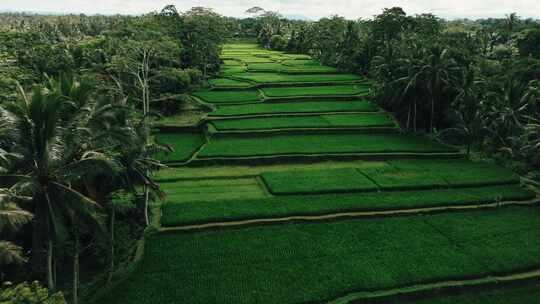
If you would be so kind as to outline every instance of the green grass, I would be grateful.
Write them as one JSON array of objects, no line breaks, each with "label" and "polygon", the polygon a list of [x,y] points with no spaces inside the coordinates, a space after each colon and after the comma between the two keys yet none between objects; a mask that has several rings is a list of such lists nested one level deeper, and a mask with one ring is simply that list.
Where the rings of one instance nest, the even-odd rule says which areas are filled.
[{"label": "green grass", "polygon": [[[248,68],[249,71],[262,71],[271,72],[294,73],[336,73],[339,71],[335,68],[326,66],[310,64],[306,65],[286,65],[276,62],[270,63],[249,63]],[[276,57],[271,57],[274,59],[279,59]]]},{"label": "green grass", "polygon": [[359,193],[341,193],[318,195],[291,195],[259,199],[231,199],[223,198],[217,201],[212,199],[188,202],[184,199],[180,200],[168,199],[168,203],[163,206],[162,225],[168,227],[202,223],[267,218],[275,218],[299,215],[317,215],[347,212],[374,211],[462,205],[492,203],[498,200],[525,200],[533,198],[534,194],[516,185],[467,188],[400,191],[371,192]]},{"label": "green grass", "polygon": [[[398,169],[392,166],[382,166],[361,169],[351,168],[328,170],[294,171],[287,171],[263,173],[262,176],[272,194],[296,194],[309,193],[313,194],[329,192],[350,192],[382,190],[410,190],[480,186],[490,186],[508,184],[519,184],[519,178],[510,174],[501,174],[501,168],[491,165],[474,163],[466,160],[430,160],[435,166],[418,167],[411,169]],[[443,163],[447,166],[451,165],[453,171],[460,172],[459,176],[468,176],[476,178],[462,180],[457,176],[448,176],[442,171],[436,170],[439,163]],[[410,163],[401,160],[393,163]],[[356,183],[360,183],[364,187],[359,187]],[[488,183],[484,177],[488,177]]]},{"label": "green grass", "polygon": [[401,170],[390,167],[384,167],[380,168],[361,169],[362,174],[363,173],[376,183],[382,190],[402,190],[423,189],[444,188],[448,187],[448,183],[444,179],[437,175],[427,171],[409,170]]},{"label": "green grass", "polygon": [[393,166],[404,171],[430,172],[432,174],[447,181],[452,186],[488,185],[495,184],[518,183],[520,178],[510,170],[490,164],[479,162],[473,162],[465,160],[417,160],[411,159],[411,160],[389,161]]},{"label": "green grass", "polygon": [[248,82],[237,80],[225,78],[219,78],[215,79],[212,79],[208,80],[209,84],[214,87],[219,88],[247,88],[252,86],[252,84]]},{"label": "green grass", "polygon": [[210,117],[251,115],[268,114],[293,113],[314,113],[337,112],[346,112],[350,111],[361,112],[375,112],[381,110],[376,105],[368,101],[362,100],[353,100],[349,101],[297,101],[278,103],[272,103],[252,104],[228,106],[220,107],[209,114]]},{"label": "green grass", "polygon": [[135,273],[99,303],[170,303],[171,299],[176,303],[265,303],[323,303],[352,291],[388,289],[406,285],[460,278],[481,277],[496,273],[504,273],[537,267],[540,263],[540,247],[536,244],[540,236],[540,212],[538,208],[518,207],[478,212],[461,212],[415,216],[350,220],[322,223],[301,223],[290,225],[279,225],[227,230],[209,230],[197,232],[155,234],[147,239],[144,259]]},{"label": "green grass", "polygon": [[224,60],[223,62],[225,66],[241,66],[242,64],[242,62],[235,60]]},{"label": "green grass", "polygon": [[360,114],[347,114],[325,115],[301,116],[291,116],[271,117],[251,118],[220,120],[211,122],[214,127],[220,131],[257,130],[273,130],[284,129],[307,128],[362,128],[385,127],[395,127],[393,120],[385,113],[364,113]]},{"label": "green grass", "polygon": [[236,103],[255,102],[260,101],[260,99],[258,91],[253,89],[254,90],[240,90],[218,91],[202,91],[191,93],[195,96],[201,99],[206,102],[219,104],[220,103]]},{"label": "green grass", "polygon": [[338,69],[332,67],[324,66],[312,66],[308,65],[306,66],[286,66],[280,71],[283,73],[303,74],[308,73],[322,74],[326,74],[339,73]]},{"label": "green grass", "polygon": [[295,60],[307,60],[312,59],[311,56],[303,54],[285,54],[282,56],[288,59]]},{"label": "green grass", "polygon": [[284,65],[293,66],[322,66],[320,62],[316,60],[311,59],[301,60],[292,60],[288,59],[290,60],[285,60],[281,63]]},{"label": "green grass", "polygon": [[260,47],[255,43],[244,43],[237,42],[233,43],[227,43],[223,45],[223,50],[229,50],[248,49],[260,49]]},{"label": "green grass", "polygon": [[256,177],[242,177],[238,178],[210,178],[190,180],[183,179],[179,180],[168,180],[160,182],[160,186],[167,194],[166,200],[170,203],[176,203],[194,201],[207,201],[229,199],[248,199],[265,198],[267,195],[264,189]]},{"label": "green grass", "polygon": [[455,150],[443,145],[415,135],[389,134],[290,134],[282,135],[259,134],[251,136],[230,135],[212,138],[208,144],[203,147],[202,151],[198,154],[198,158],[206,158],[223,157],[228,158],[258,156],[293,155],[336,154],[353,153],[357,154],[366,153],[380,154],[391,153],[422,153],[445,152],[455,152]]},{"label": "green grass", "polygon": [[240,75],[246,72],[244,71],[246,70],[244,66],[222,66],[220,72],[221,75],[226,76],[231,76]]},{"label": "green grass", "polygon": [[279,63],[273,62],[271,63],[250,63],[248,66],[248,71],[253,71],[251,70],[260,71],[272,71],[277,72],[284,68],[284,66]]},{"label": "green grass", "polygon": [[244,56],[238,56],[237,58],[243,62],[248,64],[253,63],[272,63],[274,62],[272,59],[268,58],[252,56],[252,54]]},{"label": "green grass", "polygon": [[169,133],[161,132],[156,135],[156,140],[162,143],[168,144],[173,148],[173,152],[166,155],[158,155],[159,160],[168,162],[175,161],[187,161],[193,154],[205,141],[204,135],[197,133]]},{"label": "green grass", "polygon": [[294,194],[308,194],[344,192],[375,191],[377,187],[374,183],[354,168],[343,168],[345,169],[315,170],[304,171],[266,172],[261,175],[270,192],[275,195]]},{"label": "green grass", "polygon": [[[349,74],[302,74],[295,75],[295,74],[262,73],[261,73],[244,73],[246,74],[236,75],[237,78],[255,82],[263,84],[266,83],[306,83],[329,82],[343,82],[358,81],[364,79],[363,77],[357,75]],[[296,92],[298,90],[305,90],[301,87],[294,87],[288,88]]]},{"label": "green grass", "polygon": [[369,86],[363,85],[337,85],[333,86],[322,86],[300,87],[291,87],[269,88],[263,88],[262,90],[265,95],[269,97],[287,97],[310,96],[342,96],[355,95],[369,92]]}]

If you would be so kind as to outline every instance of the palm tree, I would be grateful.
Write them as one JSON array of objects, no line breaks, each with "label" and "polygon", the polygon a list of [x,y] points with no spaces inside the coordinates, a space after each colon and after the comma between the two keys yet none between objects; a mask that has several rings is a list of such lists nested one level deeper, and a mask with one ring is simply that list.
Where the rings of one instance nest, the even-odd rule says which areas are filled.
[{"label": "palm tree", "polygon": [[453,88],[457,78],[461,75],[461,70],[457,63],[450,55],[449,50],[438,46],[434,46],[428,50],[424,50],[424,55],[422,59],[414,63],[411,68],[415,71],[410,78],[407,88],[418,87],[422,88],[426,92],[430,105],[430,130],[433,131],[435,124],[436,108],[439,103],[443,99],[446,92]]},{"label": "palm tree", "polygon": [[[58,83],[51,82],[49,88],[35,86],[30,97],[20,88],[21,97],[17,102],[1,106],[0,119],[4,122],[0,134],[8,134],[10,138],[5,138],[2,142],[12,142],[11,148],[5,147],[3,155],[16,154],[21,156],[16,163],[16,174],[9,174],[16,181],[11,189],[13,194],[33,197],[34,231],[32,258],[35,264],[42,255],[41,250],[45,246],[46,254],[46,273],[48,287],[53,290],[55,286],[53,275],[53,255],[54,241],[66,238],[65,224],[70,213],[80,222],[95,227],[102,227],[98,212],[100,207],[96,202],[84,195],[75,186],[87,173],[112,169],[111,160],[102,153],[84,148],[90,146],[87,142],[83,142],[82,134],[88,134],[88,113],[83,106],[87,100],[85,90],[88,86],[62,77]],[[34,264],[35,271],[41,265]]]},{"label": "palm tree", "polygon": [[510,35],[513,31],[515,26],[519,19],[519,18],[515,12],[514,13],[508,14],[507,14],[505,19],[504,22],[506,29],[506,30]]},{"label": "palm tree", "polygon": [[[25,224],[29,222],[32,218],[32,214],[19,208],[15,202],[24,199],[19,197],[15,197],[11,195],[9,189],[5,188],[0,188],[0,233],[14,233],[20,229]],[[23,253],[22,248],[8,241],[0,240],[0,269],[11,264],[21,264],[27,261]],[[3,274],[0,270],[0,282],[3,281]]]}]

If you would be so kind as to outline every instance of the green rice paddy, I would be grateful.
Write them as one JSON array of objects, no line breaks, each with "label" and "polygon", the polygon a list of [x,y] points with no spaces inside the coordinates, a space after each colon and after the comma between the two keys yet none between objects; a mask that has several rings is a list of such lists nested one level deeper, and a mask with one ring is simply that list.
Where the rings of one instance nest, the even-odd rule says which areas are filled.
[{"label": "green rice paddy", "polygon": [[163,233],[150,236],[146,243],[146,254],[137,271],[101,303],[169,303],[172,299],[179,303],[308,303],[329,301],[353,291],[381,290],[422,283],[485,276],[537,267],[540,256],[540,247],[528,240],[540,238],[540,209],[527,207],[492,210],[356,220],[345,220],[321,223],[298,223],[291,225],[258,226],[226,230],[210,230],[187,233]]},{"label": "green rice paddy", "polygon": [[336,85],[334,86],[322,86],[300,87],[288,87],[270,88],[266,88],[260,89],[264,94],[269,97],[288,97],[311,96],[346,96],[364,94],[369,94],[369,86],[363,85]]},{"label": "green rice paddy", "polygon": [[257,130],[297,129],[307,128],[382,128],[380,127],[393,128],[397,125],[386,113],[361,113],[359,114],[315,115],[311,116],[293,117],[289,116],[234,119],[221,120],[213,121],[212,124],[217,130],[222,131]]},{"label": "green rice paddy", "polygon": [[235,103],[241,103],[256,102],[260,101],[259,91],[255,90],[232,90],[230,91],[205,91],[197,92],[193,93],[193,95],[208,103],[220,104]]},{"label": "green rice paddy", "polygon": [[[306,55],[265,50],[252,43],[232,43],[223,46],[221,78],[208,80],[212,90],[198,91],[192,94],[212,109],[200,122],[201,133],[159,132],[155,138],[172,146],[175,152],[159,158],[180,167],[158,172],[157,180],[167,196],[161,206],[160,225],[146,238],[143,259],[133,273],[98,303],[184,303],[188,304],[231,303],[247,304],[328,303],[357,292],[386,291],[430,283],[487,278],[497,275],[509,275],[540,268],[540,208],[532,200],[537,196],[521,186],[519,176],[507,169],[491,164],[466,160],[459,150],[418,135],[400,133],[394,119],[369,99],[371,84],[364,76],[345,74]],[[405,296],[392,296],[378,300],[357,299],[351,303],[445,304],[450,303],[536,304],[539,295],[537,282],[521,286],[512,282],[477,287],[473,290],[458,287],[449,291],[430,290]],[[237,221],[247,221],[248,225],[240,225]]]},{"label": "green rice paddy", "polygon": [[516,185],[504,185],[502,186],[474,187],[470,188],[440,189],[400,191],[372,191],[348,193],[330,193],[320,194],[286,195],[264,198],[239,197],[235,198],[204,199],[178,195],[167,198],[167,202],[163,207],[162,225],[168,227],[195,224],[267,218],[281,218],[289,216],[312,216],[350,212],[381,211],[407,209],[485,204],[508,200],[517,201],[528,200],[534,197],[534,194]]},{"label": "green rice paddy", "polygon": [[351,74],[297,74],[299,75],[291,74],[267,73],[244,73],[244,74],[236,76],[236,78],[245,80],[255,82],[259,84],[286,83],[306,83],[329,82],[346,82],[359,81],[364,79],[360,76]]},{"label": "green rice paddy", "polygon": [[231,158],[261,156],[294,155],[335,154],[356,154],[375,153],[379,154],[398,153],[451,153],[457,151],[444,145],[413,135],[389,134],[287,134],[283,135],[259,134],[254,136],[233,135],[221,136],[213,139],[203,147],[202,151],[198,154],[198,158]]},{"label": "green rice paddy", "polygon": [[211,79],[208,81],[211,86],[218,88],[248,88],[254,85],[250,83],[249,82],[231,79],[223,78],[219,78],[217,79]]},{"label": "green rice paddy", "polygon": [[173,152],[165,154],[164,153],[160,154],[158,158],[162,161],[169,162],[180,162],[187,161],[196,151],[200,147],[205,143],[204,135],[196,133],[168,133],[162,132],[156,135],[156,140],[161,143],[165,143],[169,145],[173,150]]},{"label": "green rice paddy", "polygon": [[216,110],[209,113],[208,117],[246,116],[253,115],[288,114],[321,113],[372,112],[381,111],[378,107],[372,103],[364,100],[352,100],[350,101],[295,101],[275,103],[250,104],[244,105],[239,105],[220,107]]}]

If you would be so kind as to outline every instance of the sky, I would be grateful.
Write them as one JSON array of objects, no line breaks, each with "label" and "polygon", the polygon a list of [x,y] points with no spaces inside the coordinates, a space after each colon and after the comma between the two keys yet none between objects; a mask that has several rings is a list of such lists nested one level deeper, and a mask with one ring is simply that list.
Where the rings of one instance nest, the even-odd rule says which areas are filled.
[{"label": "sky", "polygon": [[185,11],[194,6],[210,7],[222,15],[238,17],[247,17],[245,11],[254,6],[259,6],[266,10],[277,11],[286,16],[302,16],[314,20],[336,14],[351,19],[363,18],[368,19],[381,12],[383,8],[397,6],[402,7],[408,14],[431,13],[446,19],[467,18],[471,19],[493,17],[502,17],[512,12],[516,12],[520,17],[540,19],[540,0],[402,0],[398,1],[376,0],[263,0],[256,1],[248,0],[207,0],[203,1],[187,0],[0,0],[0,11],[23,11],[57,13],[113,14],[140,14],[159,10],[167,4],[173,4],[181,11]]}]

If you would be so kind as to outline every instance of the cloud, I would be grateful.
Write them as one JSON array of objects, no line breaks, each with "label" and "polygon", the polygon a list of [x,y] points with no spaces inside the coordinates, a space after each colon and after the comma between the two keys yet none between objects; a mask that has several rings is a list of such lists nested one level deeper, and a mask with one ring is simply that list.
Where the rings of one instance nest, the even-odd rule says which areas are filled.
[{"label": "cloud", "polygon": [[500,0],[400,0],[334,0],[330,1],[312,0],[208,0],[204,1],[188,0],[52,0],[0,0],[0,10],[44,12],[68,13],[105,14],[140,14],[159,10],[167,4],[175,4],[179,10],[184,11],[194,6],[201,6],[214,8],[218,12],[226,16],[245,17],[244,11],[253,6],[259,6],[267,10],[277,11],[285,15],[301,15],[314,19],[336,14],[352,19],[362,18],[366,19],[380,13],[384,7],[402,6],[408,14],[431,13],[444,18],[470,18],[503,17],[506,13],[517,12],[520,17],[540,19],[540,0],[516,0],[512,1]]}]

